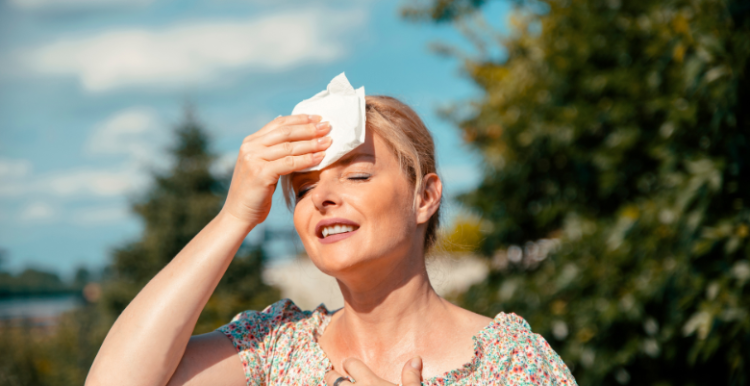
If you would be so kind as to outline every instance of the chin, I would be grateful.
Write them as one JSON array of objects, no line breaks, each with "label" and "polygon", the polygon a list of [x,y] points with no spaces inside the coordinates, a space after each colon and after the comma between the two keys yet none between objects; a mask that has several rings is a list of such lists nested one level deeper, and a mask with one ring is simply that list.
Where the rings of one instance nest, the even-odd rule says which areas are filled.
[{"label": "chin", "polygon": [[316,267],[326,274],[335,277],[357,270],[367,259],[362,257],[361,255],[353,255],[350,253],[342,252],[344,253],[330,253],[325,256],[309,256]]},{"label": "chin", "polygon": [[387,271],[389,266],[396,264],[399,259],[409,255],[413,232],[398,232],[394,230],[382,232],[385,236],[376,240],[371,233],[361,228],[345,237],[329,236],[328,242],[315,236],[308,236],[302,240],[306,251],[312,262],[325,274],[338,278],[346,276],[360,276],[360,271],[369,274],[374,274],[380,271]]},{"label": "chin", "polygon": [[[306,248],[309,257],[316,267],[326,274],[336,277],[362,268],[377,259],[373,254],[367,253],[366,248],[355,243],[338,242],[334,244],[324,245],[320,245],[315,248]],[[318,243],[318,239],[312,242]]]}]

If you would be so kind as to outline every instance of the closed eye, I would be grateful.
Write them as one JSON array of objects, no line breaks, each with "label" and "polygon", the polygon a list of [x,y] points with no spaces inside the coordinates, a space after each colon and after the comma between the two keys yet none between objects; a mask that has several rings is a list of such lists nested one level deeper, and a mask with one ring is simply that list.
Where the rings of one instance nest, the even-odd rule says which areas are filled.
[{"label": "closed eye", "polygon": [[309,185],[304,187],[299,190],[296,197],[297,201],[298,201],[303,198],[306,193],[314,187],[313,185]]},{"label": "closed eye", "polygon": [[[303,187],[301,187],[296,196],[297,201],[301,200],[305,195],[305,194],[313,188],[314,188],[314,185],[308,185]],[[367,174],[363,174],[365,175],[356,175],[348,177],[347,178],[348,180],[359,181],[365,181],[370,179],[371,175]]]},{"label": "closed eye", "polygon": [[350,180],[367,180],[372,176],[368,175],[354,175],[356,176],[351,176],[347,178]]}]

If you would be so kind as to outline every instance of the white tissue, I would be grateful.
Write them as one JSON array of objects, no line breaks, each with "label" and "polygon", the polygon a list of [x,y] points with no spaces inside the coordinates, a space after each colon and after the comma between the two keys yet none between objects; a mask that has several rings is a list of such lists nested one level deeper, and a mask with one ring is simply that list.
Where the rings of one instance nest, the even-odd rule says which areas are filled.
[{"label": "white tissue", "polygon": [[297,104],[292,111],[292,115],[299,114],[312,114],[322,116],[321,122],[329,121],[331,128],[327,136],[332,137],[332,142],[320,164],[302,171],[302,172],[320,170],[334,163],[349,152],[365,142],[365,97],[364,86],[355,90],[351,85],[343,72],[329,82],[326,90],[320,92],[312,97]]}]

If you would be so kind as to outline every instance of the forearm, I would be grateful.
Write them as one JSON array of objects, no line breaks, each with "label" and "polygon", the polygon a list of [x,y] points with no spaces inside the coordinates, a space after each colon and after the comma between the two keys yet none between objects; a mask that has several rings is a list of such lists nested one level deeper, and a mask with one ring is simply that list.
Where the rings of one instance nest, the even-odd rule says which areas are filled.
[{"label": "forearm", "polygon": [[145,286],[119,317],[108,334],[92,366],[87,381],[87,385],[165,385],[178,365],[201,311],[210,297],[250,228],[230,215],[220,214],[189,242],[178,255]]}]

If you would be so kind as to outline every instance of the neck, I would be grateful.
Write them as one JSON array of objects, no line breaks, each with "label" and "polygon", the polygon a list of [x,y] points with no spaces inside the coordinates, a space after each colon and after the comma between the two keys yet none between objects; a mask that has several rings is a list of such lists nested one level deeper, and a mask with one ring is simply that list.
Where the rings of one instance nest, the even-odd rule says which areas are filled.
[{"label": "neck", "polygon": [[396,259],[401,263],[393,264],[385,261],[382,266],[357,270],[366,272],[359,274],[354,273],[337,279],[343,295],[345,304],[335,321],[337,333],[349,355],[359,357],[367,363],[378,363],[378,358],[399,356],[401,352],[406,353],[414,351],[423,345],[420,339],[426,339],[429,325],[424,321],[450,317],[445,301],[436,294],[429,281],[423,257],[419,254],[409,258]]}]

